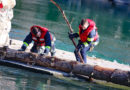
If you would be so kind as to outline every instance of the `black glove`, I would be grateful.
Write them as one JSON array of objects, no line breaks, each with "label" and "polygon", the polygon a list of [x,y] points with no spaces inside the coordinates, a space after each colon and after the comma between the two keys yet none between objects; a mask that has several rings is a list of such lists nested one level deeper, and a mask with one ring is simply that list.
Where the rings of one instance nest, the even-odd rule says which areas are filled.
[{"label": "black glove", "polygon": [[74,38],[73,33],[68,32],[68,34],[70,39]]},{"label": "black glove", "polygon": [[21,48],[22,49],[17,50],[20,51],[25,51],[26,47],[24,44],[23,44]]},{"label": "black glove", "polygon": [[79,34],[77,33],[72,33],[68,32],[69,36],[70,39],[79,37]]},{"label": "black glove", "polygon": [[48,54],[50,50],[49,48],[45,48],[44,53],[44,55],[48,55]]}]

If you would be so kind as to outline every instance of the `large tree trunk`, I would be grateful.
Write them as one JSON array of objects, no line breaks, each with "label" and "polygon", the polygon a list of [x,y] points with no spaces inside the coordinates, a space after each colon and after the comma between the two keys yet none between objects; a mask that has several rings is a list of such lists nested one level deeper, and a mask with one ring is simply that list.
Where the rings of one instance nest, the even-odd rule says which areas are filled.
[{"label": "large tree trunk", "polygon": [[78,62],[74,61],[70,61],[63,59],[55,57],[45,56],[41,56],[35,53],[30,53],[26,52],[18,51],[4,47],[0,48],[0,58],[3,59],[8,60],[15,61],[31,65],[35,65],[44,67],[51,68],[62,71],[69,73],[73,73],[75,75],[82,75],[96,79],[100,80],[104,80],[108,82],[112,82],[118,84],[129,86],[130,86],[130,71],[125,71],[117,69],[106,68],[95,65],[95,66],[90,65],[86,64],[82,64]]}]

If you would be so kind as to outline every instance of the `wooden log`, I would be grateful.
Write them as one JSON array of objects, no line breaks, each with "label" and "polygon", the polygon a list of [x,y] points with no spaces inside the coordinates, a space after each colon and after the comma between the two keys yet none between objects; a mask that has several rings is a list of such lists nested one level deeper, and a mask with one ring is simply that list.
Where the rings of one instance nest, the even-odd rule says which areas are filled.
[{"label": "wooden log", "polygon": [[7,48],[8,47],[1,47],[0,50],[0,59],[4,59],[10,61],[10,60],[13,61],[24,63],[28,65],[34,65],[44,67],[50,68],[62,71],[69,73],[71,73],[71,72],[75,75],[85,76],[100,80],[104,80],[109,82],[113,82],[114,83],[123,85],[130,86],[130,71],[117,70],[115,69],[101,67],[96,65],[96,66],[89,65],[87,64],[83,64],[76,61],[69,61],[62,58],[62,59],[60,58],[48,56],[41,56],[35,53],[31,53],[27,52],[19,51]]},{"label": "wooden log", "polygon": [[88,76],[92,76],[91,75],[93,72],[94,68],[95,67],[87,64],[77,64],[73,66],[73,71],[71,71],[75,74],[79,74]]},{"label": "wooden log", "polygon": [[[97,79],[102,80],[110,81],[111,75],[114,71],[116,69],[105,68],[101,67],[96,65],[95,67],[94,65],[93,78]],[[102,76],[101,77],[101,75],[102,75]]]},{"label": "wooden log", "polygon": [[[128,72],[126,71],[118,70],[118,69],[114,71],[111,76],[111,82],[118,84],[120,84],[130,86],[130,81],[128,80],[130,80]],[[129,83],[128,84],[128,82],[129,82]]]},{"label": "wooden log", "polygon": [[72,69],[72,67],[69,61],[62,60],[61,62],[60,58],[58,61],[57,58],[55,58],[54,63],[54,67],[58,70],[64,71],[70,73]]}]

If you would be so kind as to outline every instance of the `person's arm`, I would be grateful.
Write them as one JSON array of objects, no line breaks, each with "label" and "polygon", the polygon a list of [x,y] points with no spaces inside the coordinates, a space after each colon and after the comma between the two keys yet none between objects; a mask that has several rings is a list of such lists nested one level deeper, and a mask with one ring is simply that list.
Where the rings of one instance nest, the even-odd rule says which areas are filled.
[{"label": "person's arm", "polygon": [[25,50],[29,45],[32,41],[32,34],[30,32],[26,37],[23,42],[23,45],[21,47],[21,51],[25,51]]},{"label": "person's arm", "polygon": [[44,38],[45,40],[45,48],[49,48],[50,50],[51,44],[51,37],[49,31],[48,31],[45,36]]},{"label": "person's arm", "polygon": [[49,53],[51,46],[51,37],[49,31],[48,31],[45,36],[44,38],[45,40],[45,48],[44,53],[47,54]]}]

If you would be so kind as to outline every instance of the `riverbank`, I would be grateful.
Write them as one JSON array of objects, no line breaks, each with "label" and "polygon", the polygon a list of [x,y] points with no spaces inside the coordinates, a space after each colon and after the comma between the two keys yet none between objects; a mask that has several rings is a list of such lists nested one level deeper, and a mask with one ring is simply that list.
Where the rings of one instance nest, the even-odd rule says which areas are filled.
[{"label": "riverbank", "polygon": [[[88,64],[93,65],[97,65],[103,67],[111,68],[115,69],[119,69],[127,71],[130,71],[130,66],[128,65],[121,64],[115,61],[116,62],[113,62],[101,59],[102,58],[91,57],[87,57],[88,59]],[[66,51],[62,50],[56,49],[56,57],[64,59],[69,60],[75,61],[76,60],[74,54],[71,52]],[[17,40],[13,39],[11,41],[11,46],[10,44],[9,48],[17,50],[18,48],[19,50],[22,44],[22,41]],[[32,46],[32,44],[30,44],[26,51],[29,52],[29,51]]]}]

